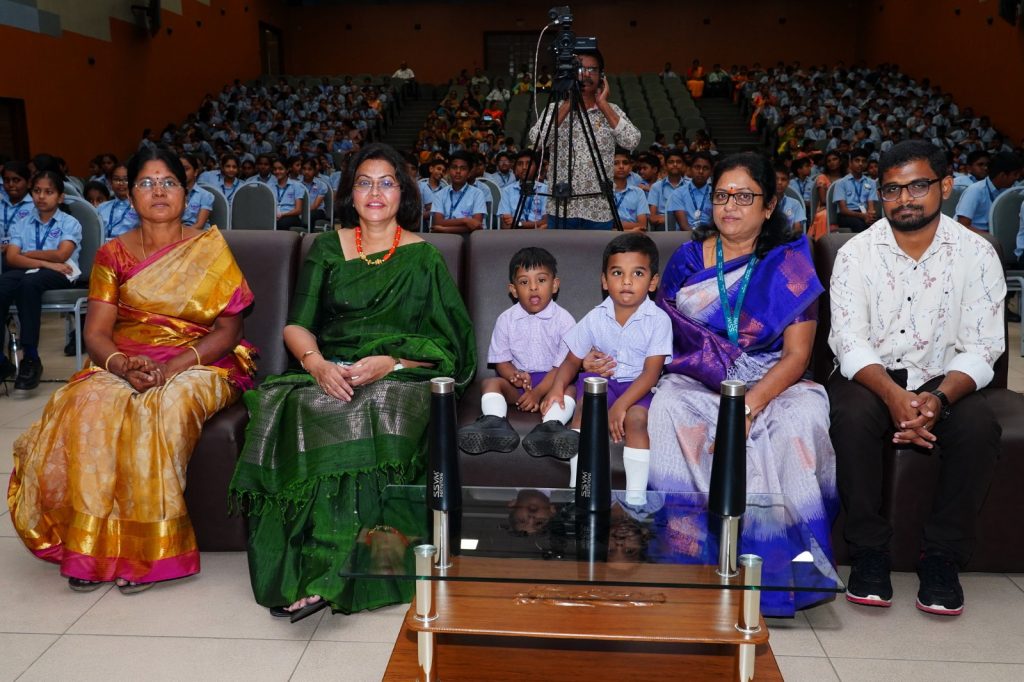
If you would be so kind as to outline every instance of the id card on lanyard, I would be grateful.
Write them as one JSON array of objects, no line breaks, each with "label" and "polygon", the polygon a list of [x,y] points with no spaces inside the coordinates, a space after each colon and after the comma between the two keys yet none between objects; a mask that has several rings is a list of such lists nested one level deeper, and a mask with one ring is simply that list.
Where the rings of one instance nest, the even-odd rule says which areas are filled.
[{"label": "id card on lanyard", "polygon": [[459,204],[468,192],[468,183],[461,191],[458,197],[455,201],[451,201],[451,195],[456,194],[455,190],[451,190],[449,195],[450,201],[449,213],[446,215],[446,219],[453,219],[455,216],[455,212]]}]

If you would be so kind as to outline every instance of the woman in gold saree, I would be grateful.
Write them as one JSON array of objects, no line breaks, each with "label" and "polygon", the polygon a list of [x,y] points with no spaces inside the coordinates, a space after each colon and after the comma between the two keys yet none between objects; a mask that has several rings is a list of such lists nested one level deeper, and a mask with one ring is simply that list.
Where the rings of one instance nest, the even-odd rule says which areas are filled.
[{"label": "woman in gold saree", "polygon": [[183,496],[187,463],[206,419],[231,404],[252,384],[252,348],[242,340],[241,312],[252,302],[253,296],[219,231],[204,232],[183,227],[180,220],[185,202],[185,173],[175,153],[162,148],[142,150],[127,164],[132,203],[140,217],[141,226],[107,243],[97,253],[91,277],[85,339],[91,363],[51,397],[40,420],[16,440],[8,500],[14,526],[29,550],[39,558],[59,564],[72,589],[86,592],[113,580],[127,594],[142,591],[155,582],[183,577],[199,572],[199,554]]}]

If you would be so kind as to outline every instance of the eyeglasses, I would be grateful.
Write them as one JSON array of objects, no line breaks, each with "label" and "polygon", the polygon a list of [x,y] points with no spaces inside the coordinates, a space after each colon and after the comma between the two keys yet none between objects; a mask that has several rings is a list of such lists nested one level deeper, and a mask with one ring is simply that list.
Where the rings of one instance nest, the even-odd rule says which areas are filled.
[{"label": "eyeglasses", "polygon": [[595,66],[581,66],[578,70],[582,73],[596,74],[600,72],[600,68]]},{"label": "eyeglasses", "polygon": [[356,181],[353,186],[353,191],[361,193],[368,193],[375,188],[381,193],[399,189],[399,183],[395,180],[389,178],[385,178],[376,182],[366,179],[361,179]]},{"label": "eyeglasses", "polygon": [[755,193],[747,191],[739,191],[734,193],[723,191],[714,191],[711,196],[711,202],[715,205],[726,205],[731,197],[737,206],[748,206],[752,205],[755,197],[764,196],[764,193]]},{"label": "eyeglasses", "polygon": [[118,177],[116,176],[111,179],[112,184],[126,184],[129,182],[128,181],[127,177]]},{"label": "eyeglasses", "polygon": [[926,196],[929,192],[932,185],[941,181],[941,179],[938,178],[930,180],[921,179],[905,184],[898,184],[892,183],[882,186],[879,190],[879,194],[882,200],[886,202],[895,202],[899,200],[902,194],[903,189],[906,189],[911,198],[920,198]]},{"label": "eyeglasses", "polygon": [[152,192],[157,186],[166,191],[173,191],[183,186],[175,179],[170,177],[161,179],[145,178],[136,182],[134,188],[147,192]]}]

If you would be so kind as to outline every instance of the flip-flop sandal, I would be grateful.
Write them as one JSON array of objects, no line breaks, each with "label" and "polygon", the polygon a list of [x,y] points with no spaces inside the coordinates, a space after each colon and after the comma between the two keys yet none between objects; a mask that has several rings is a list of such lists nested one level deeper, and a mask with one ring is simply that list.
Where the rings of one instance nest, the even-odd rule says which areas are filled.
[{"label": "flip-flop sandal", "polygon": [[317,601],[307,605],[291,613],[290,620],[291,623],[295,623],[312,615],[329,606],[329,602],[322,598]]},{"label": "flip-flop sandal", "polygon": [[123,584],[118,584],[117,587],[122,595],[134,595],[148,590],[154,586],[155,582],[141,583],[127,581]]},{"label": "flip-flop sandal", "polygon": [[91,581],[70,577],[68,581],[69,588],[77,592],[92,592],[104,585],[102,581]]}]

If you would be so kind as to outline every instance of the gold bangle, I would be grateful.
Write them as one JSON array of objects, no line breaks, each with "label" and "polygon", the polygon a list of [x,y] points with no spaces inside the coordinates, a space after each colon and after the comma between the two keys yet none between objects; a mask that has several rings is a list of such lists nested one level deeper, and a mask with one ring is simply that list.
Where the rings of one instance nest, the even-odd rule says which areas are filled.
[{"label": "gold bangle", "polygon": [[310,355],[316,354],[324,357],[320,350],[315,349],[304,352],[300,358],[300,365],[303,369],[307,371],[304,362],[306,358]]},{"label": "gold bangle", "polygon": [[128,357],[126,353],[118,351],[109,354],[104,363],[104,368],[108,373],[112,373],[109,367],[109,363],[112,358],[116,356],[121,356],[128,360]]},{"label": "gold bangle", "polygon": [[197,361],[196,365],[201,366],[202,366],[202,362],[201,357],[199,352],[195,346],[189,346],[190,349],[195,353]]}]

